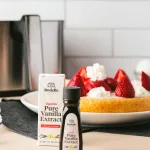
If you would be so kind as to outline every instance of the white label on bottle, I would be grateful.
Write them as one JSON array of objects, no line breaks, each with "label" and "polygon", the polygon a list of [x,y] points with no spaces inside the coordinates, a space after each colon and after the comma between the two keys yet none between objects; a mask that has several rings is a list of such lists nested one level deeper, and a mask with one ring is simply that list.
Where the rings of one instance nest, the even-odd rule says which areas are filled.
[{"label": "white label on bottle", "polygon": [[63,150],[79,150],[79,135],[78,124],[78,120],[76,115],[72,113],[71,113],[67,115],[66,118],[64,128],[63,144]]}]

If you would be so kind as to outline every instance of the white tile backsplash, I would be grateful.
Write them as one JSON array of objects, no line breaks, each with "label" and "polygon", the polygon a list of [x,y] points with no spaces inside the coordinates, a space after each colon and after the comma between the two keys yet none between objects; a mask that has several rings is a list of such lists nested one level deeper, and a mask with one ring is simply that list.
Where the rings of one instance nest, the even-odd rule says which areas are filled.
[{"label": "white tile backsplash", "polygon": [[64,1],[66,0],[12,0],[0,0],[0,20],[3,21],[18,21],[25,15],[36,15],[40,16],[40,19],[44,21],[53,20],[63,20],[64,18]]},{"label": "white tile backsplash", "polygon": [[136,65],[141,59],[150,58],[150,0],[66,0],[65,29],[64,35],[65,63],[65,70],[69,79],[81,66],[91,65],[96,62],[100,63],[104,65],[109,76],[114,76],[114,75],[118,68],[124,69],[133,80],[134,76],[133,71]]},{"label": "white tile backsplash", "polygon": [[114,56],[150,56],[150,30],[117,30],[115,31],[114,32]]},{"label": "white tile backsplash", "polygon": [[66,27],[69,28],[131,28],[150,28],[150,1],[139,0],[137,1],[125,1],[127,0],[122,1],[118,0],[112,1],[102,0],[104,1],[92,0],[67,0],[66,7]]},{"label": "white tile backsplash", "polygon": [[112,31],[110,30],[98,30],[90,29],[92,30],[80,29],[72,29],[68,30],[66,29],[64,33],[64,42],[65,52],[65,56],[112,56]]}]

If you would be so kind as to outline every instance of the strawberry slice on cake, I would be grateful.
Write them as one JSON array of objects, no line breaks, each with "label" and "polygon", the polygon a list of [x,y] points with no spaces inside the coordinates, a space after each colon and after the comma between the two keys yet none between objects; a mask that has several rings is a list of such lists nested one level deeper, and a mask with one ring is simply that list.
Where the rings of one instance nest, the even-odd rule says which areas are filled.
[{"label": "strawberry slice on cake", "polygon": [[105,80],[105,81],[112,91],[116,91],[115,90],[118,84],[118,82],[114,79],[110,77],[107,77]]},{"label": "strawberry slice on cake", "polygon": [[78,74],[83,78],[81,79],[86,79],[87,78],[87,74],[86,67],[84,67],[80,68],[80,70],[76,73]]},{"label": "strawberry slice on cake", "polygon": [[144,72],[142,70],[142,78],[141,79],[142,85],[146,90],[150,91],[150,76],[149,76]]},{"label": "strawberry slice on cake", "polygon": [[121,97],[131,98],[135,97],[135,92],[132,84],[131,83],[131,82],[128,77],[129,76],[123,76],[121,79],[121,80],[118,84],[115,90],[115,95]]},{"label": "strawberry slice on cake", "polygon": [[102,80],[92,81],[89,79],[86,83],[85,85],[87,93],[91,90],[91,89],[101,87],[105,87],[103,88],[107,91],[111,91],[110,87],[108,86],[106,82]]},{"label": "strawberry slice on cake", "polygon": [[116,74],[114,78],[118,83],[121,81],[124,76],[128,76],[127,75],[124,70],[120,69],[119,69]]},{"label": "strawberry slice on cake", "polygon": [[79,74],[75,74],[68,84],[67,86],[73,86],[80,87],[80,92],[81,90],[80,96],[86,96],[87,93],[86,90],[85,86],[81,77]]}]

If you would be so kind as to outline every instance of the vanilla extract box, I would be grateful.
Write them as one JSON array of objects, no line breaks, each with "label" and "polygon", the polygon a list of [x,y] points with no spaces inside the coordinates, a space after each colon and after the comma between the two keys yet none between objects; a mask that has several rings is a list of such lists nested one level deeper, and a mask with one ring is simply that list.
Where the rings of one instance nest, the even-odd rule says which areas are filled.
[{"label": "vanilla extract box", "polygon": [[38,114],[38,144],[41,145],[59,146],[59,141],[61,122],[62,118],[63,100],[63,89],[65,82],[65,75],[63,74],[40,74],[39,77],[39,82],[38,101],[38,107],[39,105]]}]

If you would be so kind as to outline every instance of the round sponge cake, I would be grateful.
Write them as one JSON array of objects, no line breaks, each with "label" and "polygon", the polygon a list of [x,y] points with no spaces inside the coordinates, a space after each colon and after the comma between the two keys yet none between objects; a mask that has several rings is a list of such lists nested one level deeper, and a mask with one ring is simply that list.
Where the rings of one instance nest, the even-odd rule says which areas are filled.
[{"label": "round sponge cake", "polygon": [[81,97],[80,104],[80,111],[83,112],[87,112],[104,113],[120,113],[131,112],[135,112],[150,111],[150,95],[149,97],[145,97],[125,98],[118,98],[120,97],[114,98],[97,98],[85,97]]}]

